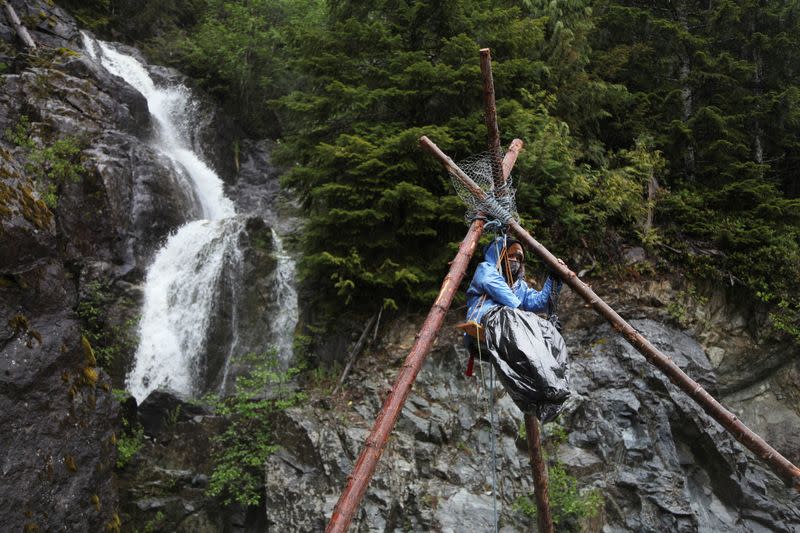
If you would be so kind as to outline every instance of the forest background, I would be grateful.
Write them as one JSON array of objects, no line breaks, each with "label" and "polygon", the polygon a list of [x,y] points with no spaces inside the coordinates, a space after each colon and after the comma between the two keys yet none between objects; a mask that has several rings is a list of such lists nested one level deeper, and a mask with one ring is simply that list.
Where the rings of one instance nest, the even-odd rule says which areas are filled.
[{"label": "forest background", "polygon": [[655,260],[653,268],[731,286],[753,304],[768,308],[771,328],[800,337],[800,2],[767,0],[586,1],[377,0],[372,2],[305,0],[168,0],[144,3],[113,0],[63,1],[82,23],[106,39],[121,35],[143,49],[151,61],[176,67],[216,98],[241,128],[241,136],[276,139],[275,159],[287,168],[283,183],[297,191],[308,223],[298,241],[301,251],[300,271],[317,323],[323,324],[345,306],[355,313],[373,313],[378,307],[427,309],[465,231],[464,210],[440,166],[418,148],[418,137],[427,135],[457,161],[486,150],[478,49],[491,47],[502,143],[518,136],[527,143],[514,172],[518,210],[524,227],[573,267],[593,268],[593,274],[621,270],[623,249],[641,245]]}]

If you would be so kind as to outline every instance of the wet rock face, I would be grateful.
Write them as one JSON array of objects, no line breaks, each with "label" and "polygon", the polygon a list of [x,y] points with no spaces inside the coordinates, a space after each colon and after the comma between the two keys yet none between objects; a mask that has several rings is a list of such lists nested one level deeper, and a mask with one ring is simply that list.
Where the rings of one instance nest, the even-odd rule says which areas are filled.
[{"label": "wet rock face", "polygon": [[[603,490],[607,523],[623,530],[716,531],[738,530],[759,531],[766,523],[771,531],[792,531],[800,526],[800,513],[796,507],[797,497],[683,393],[658,372],[608,326],[599,324],[595,327],[568,335],[568,343],[582,348],[574,354],[573,381],[577,396],[562,417],[564,425],[570,430],[568,442],[559,450],[568,465],[581,470],[587,454],[597,459],[598,468],[581,479]],[[716,378],[701,347],[686,335],[652,320],[633,320],[632,325],[671,358],[687,373],[710,390],[714,391]]]},{"label": "wet rock face", "polygon": [[120,515],[125,531],[167,531],[181,533],[216,533],[222,531],[234,533],[259,533],[265,531],[262,508],[244,509],[234,506],[224,507],[220,501],[207,495],[212,468],[211,459],[214,437],[224,431],[226,424],[225,418],[213,415],[210,410],[193,402],[189,402],[172,391],[160,389],[151,393],[137,410],[134,399],[130,397],[131,407],[126,414],[131,429],[140,423],[143,431],[138,452],[118,470],[117,483],[120,493]]},{"label": "wet rock face", "polygon": [[[571,350],[573,395],[556,423],[545,425],[545,441],[555,439],[560,424],[568,436],[549,457],[562,463],[585,490],[595,488],[603,497],[603,510],[589,530],[618,531],[797,531],[800,527],[800,497],[785,485],[604,323],[577,307],[563,311],[565,339]],[[357,515],[354,530],[462,530],[466,519],[473,531],[492,529],[490,410],[487,401],[488,392],[462,376],[466,359],[454,334],[445,326],[437,346],[419,375]],[[392,368],[364,362],[349,380],[348,403],[317,403],[315,407],[287,411],[279,438],[283,449],[267,461],[267,523],[304,531],[324,528],[401,361],[413,342],[414,324],[394,325],[381,347],[393,362]],[[520,435],[521,415],[503,390],[495,390],[495,408],[498,502],[501,531],[532,530],[533,524],[514,508],[518,499],[532,492],[525,440]],[[632,324],[690,375],[712,391],[718,387],[716,375],[700,344],[684,333],[653,319],[632,320]]]},{"label": "wet rock face", "polygon": [[[65,12],[46,0],[8,0],[14,8],[18,16],[30,33],[37,45],[52,48],[67,47],[78,42],[80,37],[75,20]],[[2,32],[4,37],[11,43],[17,44],[13,37],[13,27],[5,26],[6,20],[5,15],[0,23],[0,27],[10,29]]]},{"label": "wet rock face", "polygon": [[117,405],[112,396],[108,376],[98,369],[92,349],[82,343],[79,324],[73,311],[77,301],[76,287],[62,260],[55,217],[39,198],[24,169],[3,146],[0,151],[0,247],[3,251],[0,263],[0,426],[0,448],[3,452],[0,470],[0,521],[8,531],[100,530],[115,521],[117,495],[110,478],[115,456],[114,429]]},{"label": "wet rock face", "polygon": [[[110,378],[97,366],[100,355],[81,339],[87,325],[76,315],[94,283],[107,289],[112,301],[91,311],[104,320],[124,323],[136,315],[137,295],[136,285],[160,241],[192,215],[193,199],[181,193],[183,176],[148,144],[152,126],[144,96],[79,53],[81,39],[75,21],[48,0],[11,1],[42,50],[38,56],[18,54],[18,43],[4,16],[0,16],[0,37],[5,41],[3,62],[9,66],[0,79],[0,320],[0,448],[3,452],[0,462],[0,529],[11,531],[114,531],[119,525],[117,492],[112,483],[116,452],[117,402],[112,398]],[[34,151],[45,149],[60,140],[67,140],[79,150],[74,162],[82,167],[79,179],[49,182],[30,165]],[[5,131],[22,128],[26,146]],[[50,184],[56,201],[47,206],[42,199]]]},{"label": "wet rock face", "polygon": [[239,235],[239,256],[229,258],[226,268],[218,282],[216,308],[212,314],[208,329],[206,350],[207,358],[204,367],[203,391],[232,393],[236,376],[248,371],[249,366],[236,360],[240,356],[255,353],[263,353],[275,344],[275,333],[271,324],[282,311],[278,295],[277,251],[273,242],[272,229],[259,216],[246,217],[243,229]]},{"label": "wet rock face", "polygon": [[117,251],[117,259],[129,269],[134,268],[143,273],[168,234],[199,215],[199,203],[187,182],[188,178],[183,170],[175,166],[168,158],[137,138],[125,133],[112,131],[100,135],[86,152],[97,178],[106,194],[104,214],[117,234],[116,239],[108,248]]}]

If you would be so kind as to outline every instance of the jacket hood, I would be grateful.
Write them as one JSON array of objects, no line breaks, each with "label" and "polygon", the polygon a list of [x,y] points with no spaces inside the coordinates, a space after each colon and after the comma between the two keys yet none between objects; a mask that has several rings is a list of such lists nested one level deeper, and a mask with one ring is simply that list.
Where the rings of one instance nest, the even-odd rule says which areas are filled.
[{"label": "jacket hood", "polygon": [[502,235],[497,237],[484,248],[484,260],[494,265],[496,265],[504,246],[504,244],[509,247],[515,243],[520,243],[517,240],[510,237],[503,237]]}]

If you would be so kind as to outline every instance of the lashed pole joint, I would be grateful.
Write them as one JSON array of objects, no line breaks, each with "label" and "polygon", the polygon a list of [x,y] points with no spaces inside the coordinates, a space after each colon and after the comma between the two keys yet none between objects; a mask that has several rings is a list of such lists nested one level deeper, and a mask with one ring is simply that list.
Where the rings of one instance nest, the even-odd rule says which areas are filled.
[{"label": "lashed pole joint", "polygon": [[[585,283],[561,261],[552,254],[513,219],[509,214],[506,219],[499,219],[508,225],[509,229],[553,271],[597,312],[606,319],[652,364],[664,373],[677,386],[681,389],[742,444],[763,460],[789,485],[800,491],[800,469],[792,463],[745,425],[733,414],[718,402],[696,382],[683,372],[672,360],[656,348],[608,305]],[[485,204],[489,199],[484,191],[479,187],[433,143],[424,135],[420,140],[421,145],[438,159],[475,197],[481,204]]]}]

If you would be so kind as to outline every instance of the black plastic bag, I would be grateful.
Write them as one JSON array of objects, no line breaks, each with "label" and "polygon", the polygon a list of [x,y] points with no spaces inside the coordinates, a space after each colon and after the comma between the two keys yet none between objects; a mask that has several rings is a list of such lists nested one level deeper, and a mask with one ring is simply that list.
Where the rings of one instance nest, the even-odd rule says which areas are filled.
[{"label": "black plastic bag", "polygon": [[567,352],[565,342],[553,324],[533,313],[507,307],[499,307],[488,312],[483,319],[486,347],[504,386],[518,407],[525,413],[535,414],[543,423],[556,417],[570,394],[567,373]]}]

